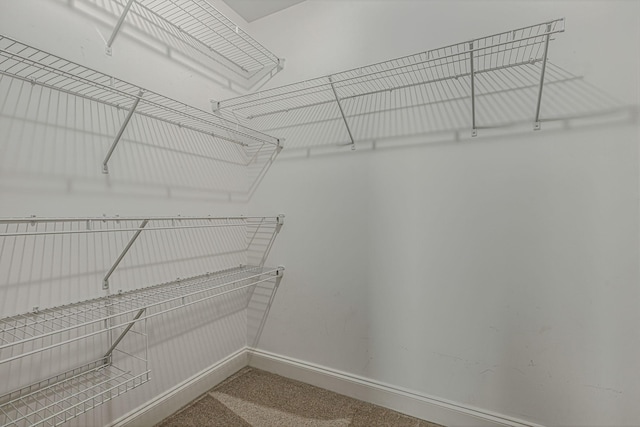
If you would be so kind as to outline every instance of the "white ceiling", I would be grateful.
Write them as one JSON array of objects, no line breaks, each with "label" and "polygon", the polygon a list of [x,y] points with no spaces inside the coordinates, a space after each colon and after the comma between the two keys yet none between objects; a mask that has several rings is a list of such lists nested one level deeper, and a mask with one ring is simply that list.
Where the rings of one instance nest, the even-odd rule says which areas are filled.
[{"label": "white ceiling", "polygon": [[249,23],[302,2],[303,0],[224,0],[224,2]]}]

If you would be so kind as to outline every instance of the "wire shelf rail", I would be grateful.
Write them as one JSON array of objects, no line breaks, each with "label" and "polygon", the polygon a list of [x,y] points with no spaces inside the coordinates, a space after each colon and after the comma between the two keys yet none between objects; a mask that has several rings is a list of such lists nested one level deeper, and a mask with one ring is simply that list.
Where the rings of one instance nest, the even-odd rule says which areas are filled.
[{"label": "wire shelf rail", "polygon": [[120,18],[107,42],[107,53],[110,54],[113,43],[127,15],[131,14],[139,27],[152,26],[159,29],[167,35],[185,45],[189,51],[195,51],[210,60],[223,65],[248,80],[263,71],[270,71],[282,66],[282,61],[274,54],[240,28],[222,13],[205,1],[181,0],[114,0],[120,11]]},{"label": "wire shelf rail", "polygon": [[[462,114],[474,137],[483,125],[476,120],[478,113],[477,98],[484,94],[479,80],[500,79],[507,86],[518,79],[512,76],[504,77],[511,70],[524,70],[535,75],[535,101],[530,107],[532,120],[538,130],[540,123],[540,110],[549,42],[553,36],[564,31],[564,18],[550,21],[371,65],[218,102],[215,108],[227,118],[240,118],[242,123],[260,129],[278,129],[289,142],[294,144],[302,128],[307,133],[322,132],[324,137],[338,144],[350,144],[355,149],[355,141],[367,140],[366,130],[377,126],[380,119],[391,121],[399,119],[398,111],[409,110],[415,116],[431,104],[460,103],[465,111],[450,112],[453,116]],[[395,129],[390,133],[399,132],[405,123],[401,122],[388,126]],[[438,126],[437,118],[429,127]],[[333,125],[328,133],[328,123]],[[360,123],[366,119],[367,124]]]},{"label": "wire shelf rail", "polygon": [[212,143],[233,143],[245,150],[247,159],[265,146],[277,149],[281,148],[279,140],[264,133],[230,121],[215,115],[92,69],[30,46],[5,36],[0,36],[0,75],[4,75],[37,85],[110,106],[118,110],[126,110],[127,114],[103,162],[103,172],[108,174],[108,163],[130,120],[134,114],[169,124],[198,133]]}]

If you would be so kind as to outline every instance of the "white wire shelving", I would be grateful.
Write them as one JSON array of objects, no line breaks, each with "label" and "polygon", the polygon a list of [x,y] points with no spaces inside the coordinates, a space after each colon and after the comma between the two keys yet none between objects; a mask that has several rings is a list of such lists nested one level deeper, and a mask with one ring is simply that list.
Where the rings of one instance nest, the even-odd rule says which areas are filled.
[{"label": "white wire shelving", "polygon": [[198,55],[209,61],[218,63],[248,80],[282,70],[284,62],[239,27],[223,14],[206,1],[182,0],[113,0],[119,14],[119,18],[106,44],[107,54],[111,54],[112,47],[123,23],[129,20],[136,27],[148,33],[159,33],[150,29],[157,29],[164,37],[178,42],[185,54]]},{"label": "white wire shelving", "polygon": [[[249,292],[261,283],[272,282],[277,286],[283,276],[284,267],[270,267],[241,265],[186,278],[180,278],[160,284],[111,293],[109,280],[136,241],[142,233],[160,233],[170,230],[224,229],[242,227],[246,230],[246,238],[250,246],[264,228],[273,229],[270,245],[284,222],[284,215],[272,217],[250,217],[246,216],[226,217],[144,217],[4,218],[0,220],[6,230],[0,234],[3,247],[6,238],[14,248],[16,239],[24,239],[44,245],[44,239],[67,235],[74,239],[83,234],[125,233],[130,238],[120,254],[105,273],[100,287],[107,292],[105,296],[48,308],[35,307],[31,312],[0,318],[0,367],[28,361],[55,350],[92,340],[90,345],[98,345],[96,360],[6,393],[0,397],[0,426],[51,426],[58,425],[149,381],[146,325],[148,320],[189,306],[244,290]],[[42,224],[70,224],[61,228],[37,227]]]},{"label": "white wire shelving", "polygon": [[181,139],[204,140],[212,144],[231,144],[237,148],[243,159],[241,163],[248,166],[257,155],[266,150],[279,151],[281,147],[280,140],[266,134],[224,119],[215,115],[108,75],[35,48],[5,36],[0,36],[0,74],[109,106],[126,114],[122,119],[119,130],[105,156],[102,167],[104,173],[109,173],[108,163],[134,114],[148,118],[152,121],[166,123],[183,132],[176,131],[179,136],[175,142],[176,148],[180,148]]},{"label": "white wire shelving", "polygon": [[[239,291],[282,276],[284,270],[282,267],[270,268],[255,266],[242,266],[240,267],[178,280],[141,289],[67,305],[45,309],[0,319],[0,351],[29,343],[36,343],[33,349],[10,356],[0,360],[0,364],[57,347],[111,330],[128,326],[132,322],[136,322],[233,292]],[[44,339],[79,329],[84,330],[72,338],[51,344]]]},{"label": "white wire shelving", "polygon": [[355,142],[435,131],[445,128],[468,128],[475,137],[479,128],[492,127],[490,98],[508,92],[527,92],[515,102],[519,104],[526,103],[535,130],[540,129],[543,89],[549,76],[545,76],[549,44],[555,35],[564,31],[564,19],[554,20],[485,37],[293,84],[266,90],[218,102],[213,109],[222,115],[266,132],[278,131],[278,135],[288,140],[288,146],[297,146],[317,140],[325,144],[351,145],[355,149]]},{"label": "white wire shelving", "polygon": [[149,371],[146,367],[146,360],[139,358],[137,365],[138,370],[122,368],[111,362],[106,363],[103,359],[81,366],[14,391],[0,398],[0,425],[4,427],[13,426],[57,426],[149,381]]}]

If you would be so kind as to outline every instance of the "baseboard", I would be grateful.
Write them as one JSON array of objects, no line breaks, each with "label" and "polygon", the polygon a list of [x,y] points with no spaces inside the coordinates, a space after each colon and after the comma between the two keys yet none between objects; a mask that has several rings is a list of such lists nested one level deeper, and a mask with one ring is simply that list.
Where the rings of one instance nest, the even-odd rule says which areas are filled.
[{"label": "baseboard", "polygon": [[200,372],[150,401],[131,411],[109,425],[111,427],[154,425],[175,412],[246,366],[250,366],[320,387],[422,419],[450,427],[544,427],[538,424],[427,395],[307,362],[260,350],[242,348],[210,367]]},{"label": "baseboard", "polygon": [[542,427],[541,425],[434,397],[428,396],[415,392],[314,364],[259,350],[248,350],[248,362],[250,366],[323,388],[358,399],[391,409],[402,413],[450,427],[486,426],[491,427]]},{"label": "baseboard", "polygon": [[161,421],[204,393],[217,385],[244,367],[248,365],[247,348],[242,348],[215,364],[207,368],[184,381],[150,401],[131,411],[110,424],[109,427],[139,426],[152,426]]}]

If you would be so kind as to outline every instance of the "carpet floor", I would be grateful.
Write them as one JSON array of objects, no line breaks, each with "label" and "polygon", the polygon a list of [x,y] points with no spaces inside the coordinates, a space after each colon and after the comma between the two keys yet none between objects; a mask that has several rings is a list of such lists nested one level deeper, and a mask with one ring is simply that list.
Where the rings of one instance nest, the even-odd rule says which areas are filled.
[{"label": "carpet floor", "polygon": [[359,426],[366,427],[386,426],[393,427],[441,427],[441,426],[401,414],[397,412],[338,394],[333,392],[253,368],[247,367],[237,373],[160,423],[156,427],[188,426],[199,427],[326,427]]}]

